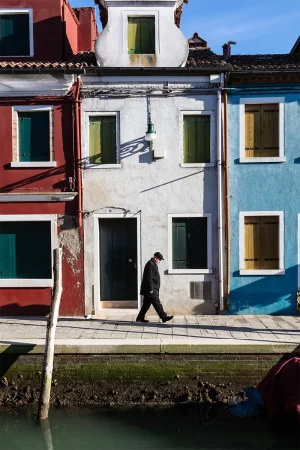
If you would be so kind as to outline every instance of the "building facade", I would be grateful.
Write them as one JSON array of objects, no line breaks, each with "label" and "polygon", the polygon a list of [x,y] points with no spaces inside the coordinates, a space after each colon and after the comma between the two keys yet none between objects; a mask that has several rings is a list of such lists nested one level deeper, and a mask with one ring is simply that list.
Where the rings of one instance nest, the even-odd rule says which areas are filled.
[{"label": "building facade", "polygon": [[67,0],[28,0],[24,1],[9,0],[0,10],[0,129],[1,161],[0,170],[0,315],[44,315],[49,312],[53,282],[53,250],[59,246],[63,248],[63,292],[60,311],[60,315],[83,315],[84,311],[82,232],[80,213],[80,198],[79,141],[76,137],[76,131],[81,125],[76,119],[76,107],[80,89],[76,78],[76,65],[65,61],[80,50],[91,51],[96,33],[93,8],[73,10]]},{"label": "building facade", "polygon": [[300,217],[298,171],[299,158],[298,131],[300,120],[299,96],[300,92],[300,54],[286,55],[231,56],[230,60],[233,70],[229,78],[228,91],[229,105],[228,112],[229,134],[229,181],[230,203],[230,313],[239,314],[265,314],[292,315],[296,313],[297,299],[297,292],[299,288],[299,231]]},{"label": "building facade", "polygon": [[157,250],[166,257],[162,267],[163,280],[161,293],[165,309],[171,314],[215,314],[220,307],[219,282],[218,189],[218,154],[221,150],[221,106],[222,66],[212,67],[208,64],[197,68],[197,52],[188,58],[189,49],[188,42],[174,23],[174,13],[183,2],[155,0],[150,3],[127,1],[125,8],[116,1],[100,2],[107,25],[96,42],[96,56],[99,68],[82,76],[82,113],[83,198],[85,249],[85,288],[86,314],[96,314],[102,311],[137,311],[141,304],[139,289],[143,267]]}]

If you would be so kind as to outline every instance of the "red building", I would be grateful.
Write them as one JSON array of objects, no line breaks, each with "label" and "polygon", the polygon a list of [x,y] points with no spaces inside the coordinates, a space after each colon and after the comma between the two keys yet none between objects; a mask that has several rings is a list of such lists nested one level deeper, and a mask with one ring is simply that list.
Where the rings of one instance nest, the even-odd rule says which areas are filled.
[{"label": "red building", "polygon": [[80,149],[79,78],[76,63],[65,63],[79,52],[92,50],[97,34],[94,8],[82,8],[72,9],[67,0],[6,0],[5,7],[0,7],[0,233],[0,315],[46,315],[49,311],[53,281],[53,250],[60,245],[63,249],[63,291],[59,315],[84,315],[84,309],[82,216],[81,203]]}]

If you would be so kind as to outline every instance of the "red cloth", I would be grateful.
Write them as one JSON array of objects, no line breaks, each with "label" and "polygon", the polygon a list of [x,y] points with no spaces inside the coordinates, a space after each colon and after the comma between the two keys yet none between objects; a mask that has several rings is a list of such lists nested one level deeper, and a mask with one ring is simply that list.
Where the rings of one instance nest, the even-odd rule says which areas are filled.
[{"label": "red cloth", "polygon": [[300,415],[300,358],[296,357],[284,361],[277,364],[272,368],[264,379],[260,383],[258,387],[264,398],[269,416],[273,417],[285,415],[296,414]]}]

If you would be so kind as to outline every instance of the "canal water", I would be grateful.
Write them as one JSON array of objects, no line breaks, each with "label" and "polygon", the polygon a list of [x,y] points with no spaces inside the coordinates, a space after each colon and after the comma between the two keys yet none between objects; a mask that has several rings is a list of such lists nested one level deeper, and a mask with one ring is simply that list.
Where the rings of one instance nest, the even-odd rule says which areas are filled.
[{"label": "canal water", "polygon": [[208,449],[237,450],[298,450],[297,440],[293,431],[287,432],[271,425],[267,419],[240,419],[232,416],[226,411],[217,411],[213,408],[200,408],[196,406],[182,405],[169,407],[110,407],[75,409],[55,409],[51,411],[49,421],[43,426],[37,425],[33,410],[9,410],[5,408],[0,411],[0,450],[7,450],[178,450],[204,450]]}]

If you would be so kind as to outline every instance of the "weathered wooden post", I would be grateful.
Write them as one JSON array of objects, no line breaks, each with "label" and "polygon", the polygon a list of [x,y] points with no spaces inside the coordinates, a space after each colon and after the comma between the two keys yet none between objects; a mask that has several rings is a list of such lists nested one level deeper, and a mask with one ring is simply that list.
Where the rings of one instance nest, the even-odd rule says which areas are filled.
[{"label": "weathered wooden post", "polygon": [[38,414],[38,420],[44,420],[48,418],[52,378],[54,354],[55,335],[57,322],[62,291],[62,248],[58,248],[54,250],[54,284],[51,309],[49,318],[47,324],[47,330],[45,352],[42,375],[42,382]]},{"label": "weathered wooden post", "polygon": [[40,421],[42,433],[42,437],[45,450],[54,450],[52,437],[50,425],[49,421],[50,420]]}]

